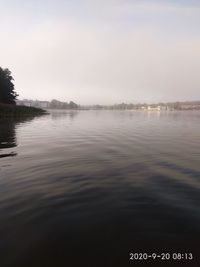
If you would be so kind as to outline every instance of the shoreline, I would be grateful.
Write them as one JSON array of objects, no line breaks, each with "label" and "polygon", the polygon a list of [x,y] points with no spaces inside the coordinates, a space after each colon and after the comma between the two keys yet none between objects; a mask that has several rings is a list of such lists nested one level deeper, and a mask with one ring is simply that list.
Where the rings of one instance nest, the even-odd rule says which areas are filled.
[{"label": "shoreline", "polygon": [[34,107],[20,106],[9,104],[0,103],[0,118],[11,118],[26,117],[42,115],[48,114],[48,112],[46,110],[39,108]]}]

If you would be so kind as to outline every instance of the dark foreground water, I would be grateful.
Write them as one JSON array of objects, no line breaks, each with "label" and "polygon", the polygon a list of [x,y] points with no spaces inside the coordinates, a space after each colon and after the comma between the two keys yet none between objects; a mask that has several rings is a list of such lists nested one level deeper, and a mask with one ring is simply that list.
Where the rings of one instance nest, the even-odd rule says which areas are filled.
[{"label": "dark foreground water", "polygon": [[[200,112],[171,112],[167,113],[123,111],[81,111],[73,112],[54,111],[49,115],[28,120],[0,120],[0,266],[40,267],[47,266],[82,266],[90,267],[103,266],[107,267],[120,266],[164,266],[170,262],[170,266],[200,266],[198,262],[200,255]],[[162,260],[158,257],[154,260],[149,255],[148,260],[130,260],[130,253],[154,253],[170,253],[171,260]],[[181,253],[181,260],[172,260],[172,253]],[[188,253],[193,253],[194,259],[183,260],[192,256]]]}]

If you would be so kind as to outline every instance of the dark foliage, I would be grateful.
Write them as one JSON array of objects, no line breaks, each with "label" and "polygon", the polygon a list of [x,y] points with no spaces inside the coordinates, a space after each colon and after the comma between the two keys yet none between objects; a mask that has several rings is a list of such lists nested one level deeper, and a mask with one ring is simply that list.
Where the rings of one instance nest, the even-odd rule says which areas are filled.
[{"label": "dark foliage", "polygon": [[9,117],[12,118],[29,117],[33,117],[35,116],[49,114],[44,110],[39,108],[31,107],[22,106],[6,104],[1,104],[0,102],[0,119],[3,118]]},{"label": "dark foliage", "polygon": [[0,103],[13,104],[15,104],[16,97],[18,96],[16,92],[15,91],[13,81],[14,80],[9,69],[4,69],[0,67]]}]

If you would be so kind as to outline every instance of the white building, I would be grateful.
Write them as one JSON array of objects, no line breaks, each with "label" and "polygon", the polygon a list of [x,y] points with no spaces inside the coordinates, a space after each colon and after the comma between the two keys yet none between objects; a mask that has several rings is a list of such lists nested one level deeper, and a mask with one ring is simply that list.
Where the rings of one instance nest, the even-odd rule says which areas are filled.
[{"label": "white building", "polygon": [[147,109],[149,111],[160,111],[161,110],[161,106],[151,107],[153,106],[148,106]]}]

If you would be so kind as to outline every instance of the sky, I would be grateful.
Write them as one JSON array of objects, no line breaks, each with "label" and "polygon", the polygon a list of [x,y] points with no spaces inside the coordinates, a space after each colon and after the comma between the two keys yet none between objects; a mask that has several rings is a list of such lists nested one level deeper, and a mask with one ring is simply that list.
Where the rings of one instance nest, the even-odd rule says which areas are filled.
[{"label": "sky", "polygon": [[71,1],[63,0],[0,0],[0,67],[11,69],[15,82],[15,87],[20,99],[33,99],[46,100],[57,99],[63,101],[74,101],[80,104],[112,104],[124,102],[128,103],[149,102],[147,103],[159,102],[193,100],[200,100],[200,1],[185,0],[156,0],[75,0]]}]

